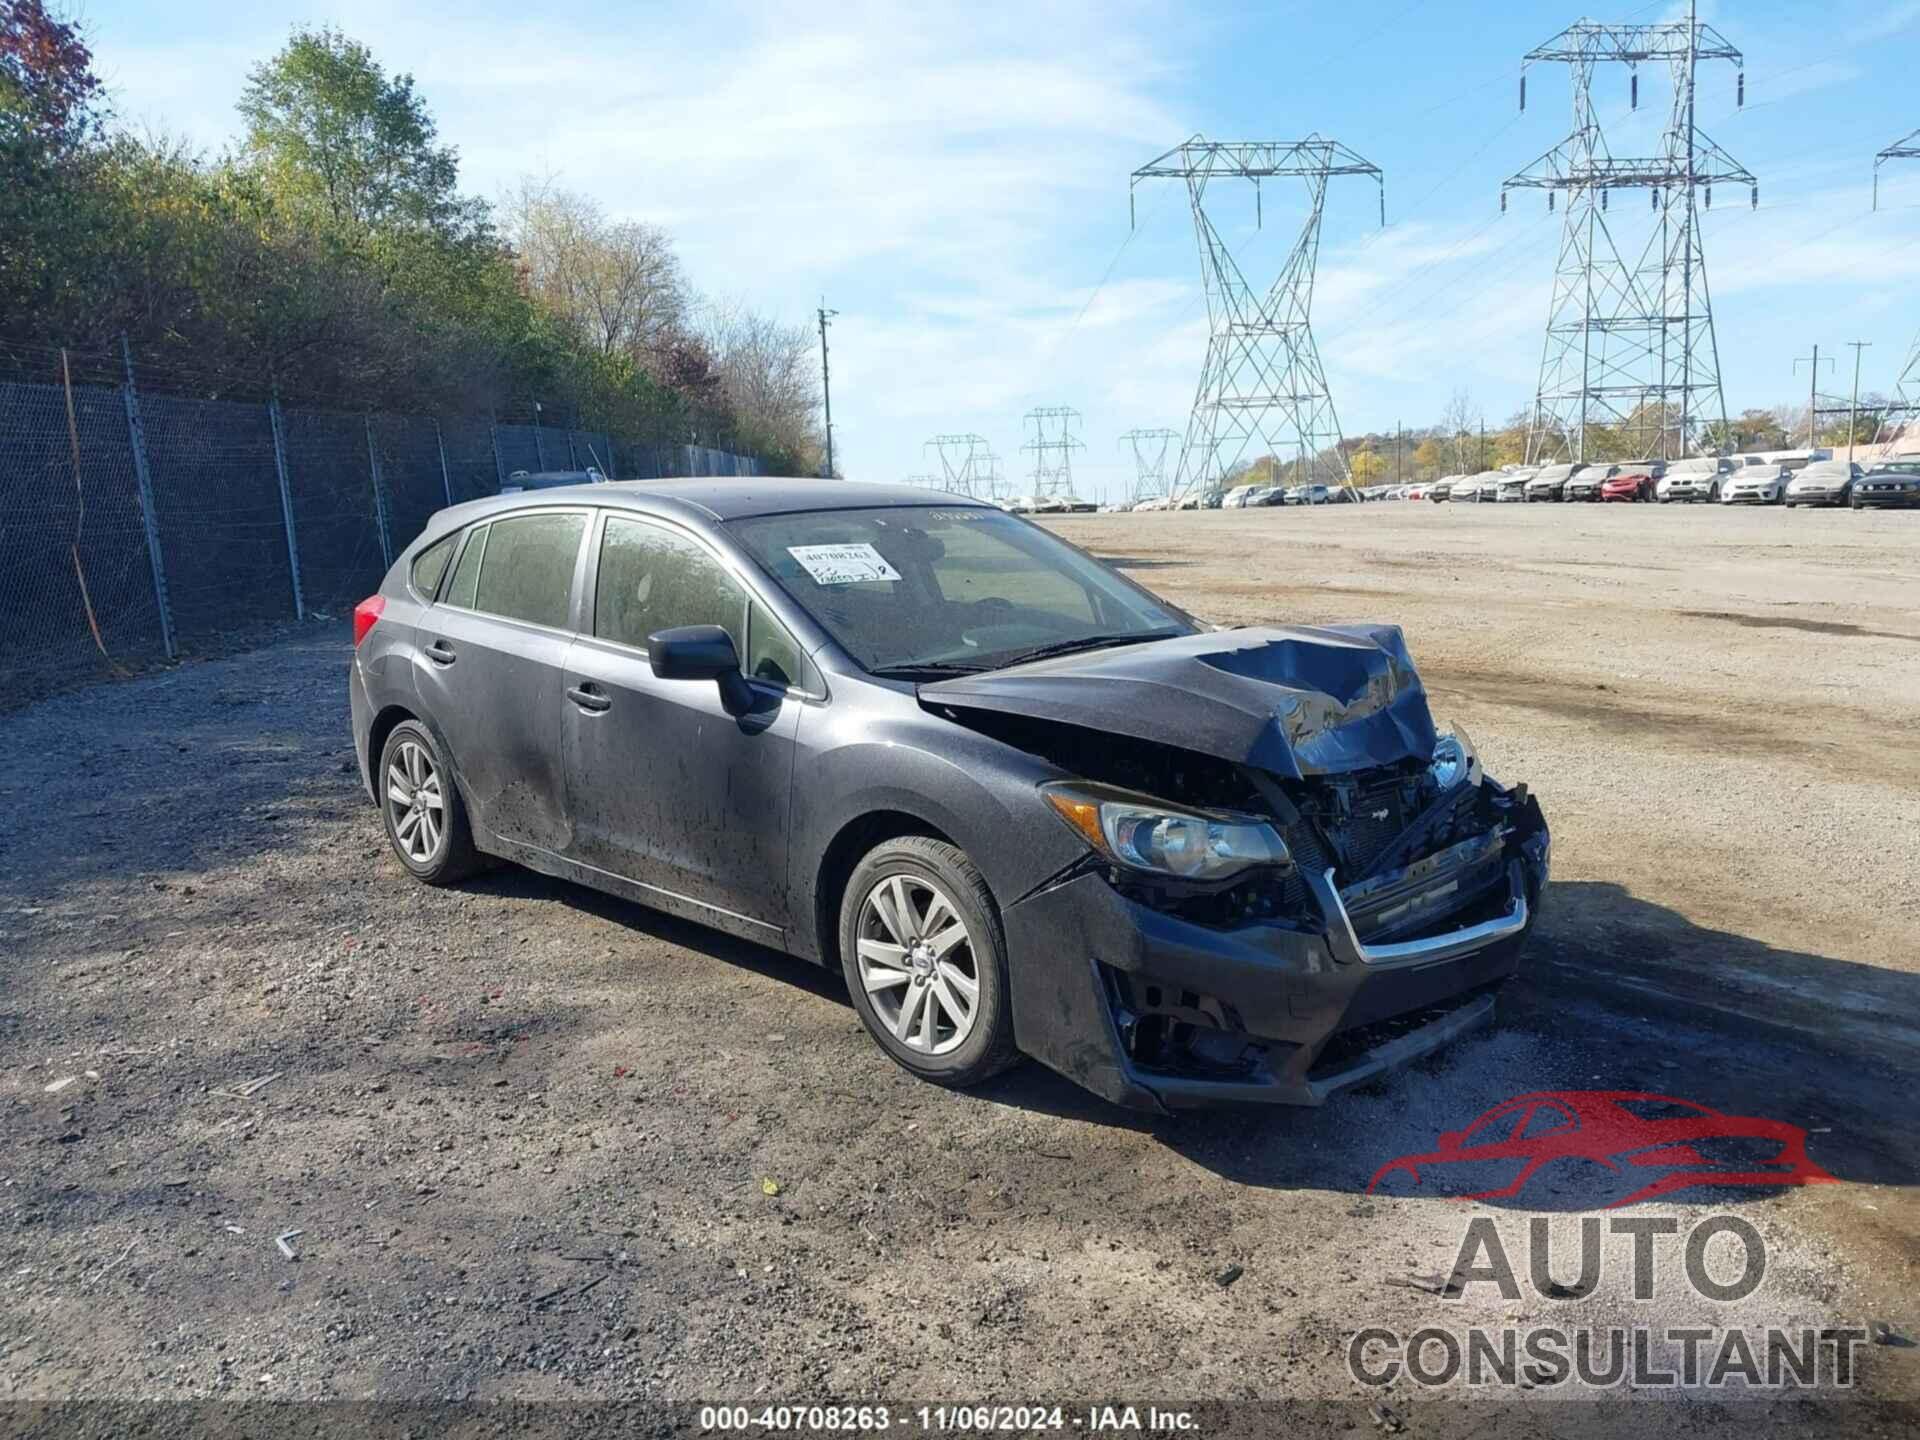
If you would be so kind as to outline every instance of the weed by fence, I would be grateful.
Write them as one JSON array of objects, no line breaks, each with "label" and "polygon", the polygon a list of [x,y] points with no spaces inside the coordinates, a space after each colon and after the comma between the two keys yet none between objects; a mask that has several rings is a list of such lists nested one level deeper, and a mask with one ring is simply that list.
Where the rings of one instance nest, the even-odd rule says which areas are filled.
[{"label": "weed by fence", "polygon": [[211,648],[264,624],[340,612],[374,589],[388,566],[438,508],[493,493],[516,470],[598,469],[612,479],[762,474],[757,459],[703,447],[627,440],[598,432],[477,417],[354,414],[290,404],[168,393],[137,375],[131,360],[112,368],[98,355],[75,365],[62,350],[14,351],[0,380],[0,706],[85,677]]}]

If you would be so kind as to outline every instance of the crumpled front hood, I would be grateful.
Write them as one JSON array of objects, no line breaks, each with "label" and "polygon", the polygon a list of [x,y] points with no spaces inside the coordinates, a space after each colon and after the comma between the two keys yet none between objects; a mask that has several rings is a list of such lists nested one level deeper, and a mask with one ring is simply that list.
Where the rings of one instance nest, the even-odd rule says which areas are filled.
[{"label": "crumpled front hood", "polygon": [[1407,759],[1429,760],[1436,737],[1426,697],[1397,625],[1317,627],[1250,627],[1088,652],[919,686],[918,694],[926,705],[1027,716],[1165,744],[1256,767],[1292,779],[1364,769]]}]

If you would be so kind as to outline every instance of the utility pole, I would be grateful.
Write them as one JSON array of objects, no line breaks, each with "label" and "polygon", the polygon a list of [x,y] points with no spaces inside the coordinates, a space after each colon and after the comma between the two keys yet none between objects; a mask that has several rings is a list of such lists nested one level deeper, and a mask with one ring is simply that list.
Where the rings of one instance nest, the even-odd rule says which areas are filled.
[{"label": "utility pole", "polygon": [[[1808,431],[1807,445],[1809,450],[1816,449],[1818,408],[1817,403],[1817,384],[1818,366],[1821,360],[1819,346],[1814,344],[1811,357],[1796,357],[1794,364],[1796,373],[1800,363],[1810,364]],[[1826,363],[1832,368],[1834,361],[1829,356]]]},{"label": "utility pole", "polygon": [[830,320],[839,312],[826,308],[823,297],[817,313],[821,344],[825,442],[825,478],[833,479],[833,424],[831,416],[830,380],[828,360],[827,330]]},{"label": "utility pole", "polygon": [[1857,421],[1860,369],[1861,365],[1862,351],[1870,346],[1872,342],[1853,341],[1848,343],[1856,352],[1852,394],[1849,410],[1848,449],[1848,460],[1850,464],[1853,460]]},{"label": "utility pole", "polygon": [[1402,430],[1401,422],[1396,421],[1395,438],[1395,475],[1396,485],[1402,481]]}]

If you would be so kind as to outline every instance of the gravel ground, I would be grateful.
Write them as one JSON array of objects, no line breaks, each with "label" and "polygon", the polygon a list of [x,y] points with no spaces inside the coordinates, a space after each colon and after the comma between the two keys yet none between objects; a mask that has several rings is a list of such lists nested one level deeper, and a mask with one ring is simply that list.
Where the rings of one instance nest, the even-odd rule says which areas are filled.
[{"label": "gravel ground", "polygon": [[[271,648],[58,697],[0,717],[0,1221],[0,1398],[928,1399],[1376,1399],[1347,1375],[1345,1342],[1362,1325],[1890,1322],[1913,1335],[1920,1143],[1909,1115],[1920,1021],[1920,751],[1920,515],[1384,505],[1320,510],[1073,518],[1057,528],[1198,613],[1225,622],[1388,618],[1405,625],[1442,719],[1464,724],[1498,776],[1531,783],[1555,828],[1555,878],[1525,975],[1502,995],[1502,1027],[1323,1109],[1144,1118],[1109,1109],[1035,1066],[967,1096],[912,1082],[866,1040],[836,979],[795,961],[563,884],[506,869],[455,891],[428,891],[400,873],[353,773],[344,707],[345,632],[315,627]],[[1565,1242],[1597,1195],[1587,1177],[1556,1177],[1502,1204],[1365,1192],[1375,1168],[1518,1092],[1566,1088],[1650,1089],[1810,1127],[1812,1156],[1843,1183],[1783,1191],[1691,1192],[1632,1213],[1743,1215],[1766,1237],[1767,1280],[1739,1304],[1715,1305],[1669,1285],[1652,1305],[1628,1301],[1621,1250],[1589,1298],[1503,1300],[1483,1283],[1455,1301],[1390,1282],[1449,1269],[1472,1217],[1493,1216],[1522,1270],[1527,1219],[1548,1216]],[[1400,1383],[1390,1397],[1415,1431],[1539,1433],[1538,1409],[1463,1414]],[[1859,1391],[1892,1402],[1920,1399],[1920,1349],[1868,1346]],[[1742,1407],[1741,1429],[1798,1430],[1810,1421],[1793,1403]],[[1340,1432],[1351,1411],[1294,1418]]]}]

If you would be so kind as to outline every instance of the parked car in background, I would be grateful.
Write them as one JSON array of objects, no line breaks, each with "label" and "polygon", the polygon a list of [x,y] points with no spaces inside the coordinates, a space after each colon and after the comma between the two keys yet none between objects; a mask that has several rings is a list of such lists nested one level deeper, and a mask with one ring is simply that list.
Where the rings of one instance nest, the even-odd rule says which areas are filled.
[{"label": "parked car in background", "polygon": [[1717,502],[1721,496],[1723,479],[1733,468],[1730,458],[1698,457],[1671,462],[1665,476],[1656,484],[1656,496],[1661,503],[1709,501]]},{"label": "parked car in background", "polygon": [[1736,457],[1739,466],[1752,466],[1783,465],[1791,472],[1797,472],[1812,463],[1828,461],[1834,458],[1832,450],[1826,446],[1810,449],[1770,451]]},{"label": "parked car in background", "polygon": [[1422,501],[1427,498],[1428,486],[1422,483],[1414,483],[1405,487],[1405,498],[1410,501]]},{"label": "parked car in background", "polygon": [[591,485],[480,500],[438,512],[355,612],[348,684],[352,748],[398,865],[425,885],[452,885],[491,861],[511,861],[834,968],[878,1049],[913,1076],[951,1087],[975,1086],[1030,1055],[1108,1100],[1152,1111],[1225,1102],[1313,1103],[1433,1051],[1493,1016],[1492,988],[1516,971],[1549,872],[1549,835],[1536,798],[1492,781],[1465,737],[1438,734],[1400,628],[1386,624],[1213,630],[1039,527],[977,500],[859,482],[755,478]]},{"label": "parked car in background", "polygon": [[1568,478],[1562,492],[1561,498],[1565,501],[1595,502],[1599,500],[1601,484],[1621,468],[1616,465],[1589,464],[1584,466]]},{"label": "parked car in background", "polygon": [[1526,482],[1522,498],[1527,503],[1546,501],[1558,502],[1563,500],[1565,488],[1570,478],[1590,468],[1581,464],[1556,464],[1539,469]]},{"label": "parked car in background", "polygon": [[1426,498],[1431,502],[1442,503],[1451,500],[1453,487],[1464,477],[1449,475],[1441,478],[1431,483],[1427,488]]},{"label": "parked car in background", "polygon": [[502,495],[579,485],[607,483],[605,476],[596,468],[590,467],[580,470],[563,470],[531,472],[524,470],[513,471],[499,489]]},{"label": "parked car in background", "polygon": [[1483,471],[1456,483],[1453,492],[1453,498],[1456,502],[1463,501],[1473,503],[1492,500],[1496,497],[1498,481],[1501,477],[1499,471]]},{"label": "parked car in background", "polygon": [[1901,457],[1892,461],[1871,466],[1855,481],[1851,489],[1849,504],[1855,510],[1870,508],[1903,508],[1920,506],[1920,459]]},{"label": "parked car in background", "polygon": [[1533,469],[1523,469],[1511,472],[1504,472],[1499,475],[1492,499],[1500,503],[1523,503],[1527,500],[1526,486],[1536,473]]},{"label": "parked car in background", "polygon": [[1349,484],[1330,486],[1327,503],[1357,503],[1363,498],[1359,489]]},{"label": "parked car in background", "polygon": [[1828,460],[1811,463],[1794,475],[1788,482],[1785,503],[1789,506],[1842,506],[1849,503],[1853,484],[1862,472],[1862,466],[1843,460]]},{"label": "parked car in background", "polygon": [[1666,473],[1666,464],[1662,461],[1610,465],[1598,486],[1597,500],[1601,502],[1655,502],[1658,482]]},{"label": "parked car in background", "polygon": [[1731,505],[1746,504],[1772,505],[1781,503],[1785,498],[1790,472],[1783,464],[1763,463],[1758,465],[1744,466],[1723,478],[1719,503]]}]

